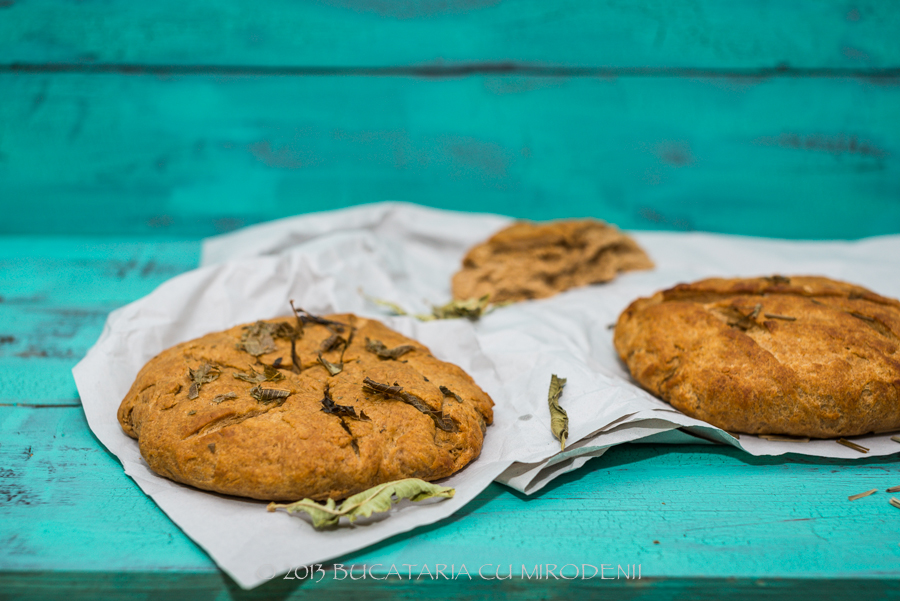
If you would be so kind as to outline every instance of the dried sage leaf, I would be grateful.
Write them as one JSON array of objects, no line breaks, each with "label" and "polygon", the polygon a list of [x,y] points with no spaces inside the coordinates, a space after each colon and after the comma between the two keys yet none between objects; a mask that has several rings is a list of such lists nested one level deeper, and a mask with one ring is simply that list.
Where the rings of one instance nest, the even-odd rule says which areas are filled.
[{"label": "dried sage leaf", "polygon": [[234,378],[253,384],[258,384],[267,381],[278,381],[284,379],[284,375],[273,366],[264,365],[264,373],[257,373],[252,367],[249,369],[249,373],[235,372],[232,374]]},{"label": "dried sage leaf", "polygon": [[420,398],[413,394],[406,392],[396,383],[392,386],[377,382],[366,376],[364,383],[364,391],[376,393],[386,397],[402,401],[411,405],[421,412],[431,417],[438,428],[444,431],[451,432],[458,432],[458,427],[454,421],[450,418],[446,418],[442,412],[434,411]]},{"label": "dried sage leaf", "polygon": [[438,306],[433,306],[432,313],[435,319],[442,319],[465,318],[475,321],[488,312],[490,294],[481,297],[463,300],[454,300],[444,305]]},{"label": "dried sage leaf", "polygon": [[551,419],[550,425],[552,433],[561,442],[561,450],[565,449],[566,440],[568,436],[568,417],[566,411],[561,408],[559,401],[567,381],[565,378],[559,378],[553,373],[551,380],[548,396],[548,400]]},{"label": "dried sage leaf", "polygon": [[381,341],[372,339],[366,337],[366,350],[375,354],[382,359],[391,359],[395,360],[407,353],[415,350],[415,347],[411,345],[403,345],[395,347],[391,349],[387,348]]},{"label": "dried sage leaf", "polygon": [[333,321],[311,313],[302,308],[295,308],[291,300],[291,306],[301,328],[308,323],[312,323],[325,326],[333,332],[342,333],[347,325],[340,322]]},{"label": "dried sage leaf", "polygon": [[251,389],[250,393],[253,398],[262,403],[267,403],[288,397],[292,393],[288,390],[280,389],[264,389],[257,385]]},{"label": "dried sage leaf", "polygon": [[266,322],[259,321],[254,324],[248,326],[244,326],[241,341],[236,347],[256,357],[277,350],[274,341],[273,336],[277,326]]},{"label": "dried sage leaf", "polygon": [[192,400],[198,398],[200,390],[203,384],[211,382],[217,379],[221,372],[218,368],[207,363],[203,363],[195,370],[189,368],[189,376],[192,382],[188,394],[188,399]]},{"label": "dried sage leaf", "polygon": [[237,398],[237,394],[233,392],[218,395],[212,399],[212,402],[218,404],[222,402],[227,400],[231,400]]},{"label": "dried sage leaf", "polygon": [[328,372],[330,376],[334,376],[339,374],[343,369],[343,363],[333,364],[323,357],[321,351],[318,354],[318,360],[325,368]]},{"label": "dried sage leaf", "polygon": [[393,504],[405,499],[417,502],[436,497],[449,498],[454,497],[455,489],[434,484],[415,478],[410,478],[378,485],[370,489],[347,498],[338,507],[333,499],[329,499],[323,504],[307,499],[288,504],[269,503],[267,510],[271,512],[281,508],[290,513],[304,512],[310,516],[315,528],[338,525],[341,517],[347,517],[351,523],[362,517],[368,517],[375,513],[387,512]]},{"label": "dried sage leaf", "polygon": [[368,300],[378,305],[388,308],[396,315],[410,315],[421,321],[428,321],[446,319],[467,318],[474,321],[495,309],[510,303],[489,304],[489,294],[481,297],[461,300],[454,300],[442,305],[432,305],[431,314],[412,314],[395,302],[365,295],[360,288],[360,293]]},{"label": "dried sage leaf", "polygon": [[343,344],[345,346],[347,342],[344,338],[337,334],[333,334],[324,340],[320,346],[320,352],[327,352],[332,350]]},{"label": "dried sage leaf", "polygon": [[448,388],[444,386],[440,386],[439,388],[443,395],[455,398],[456,401],[462,403],[463,399],[459,395]]},{"label": "dried sage leaf", "polygon": [[322,407],[321,411],[326,413],[349,418],[361,421],[371,421],[369,417],[361,410],[357,415],[355,408],[350,406],[336,404],[326,391],[324,398],[321,401]]},{"label": "dried sage leaf", "polygon": [[790,278],[784,276],[778,275],[775,275],[763,278],[771,284],[790,284]]}]

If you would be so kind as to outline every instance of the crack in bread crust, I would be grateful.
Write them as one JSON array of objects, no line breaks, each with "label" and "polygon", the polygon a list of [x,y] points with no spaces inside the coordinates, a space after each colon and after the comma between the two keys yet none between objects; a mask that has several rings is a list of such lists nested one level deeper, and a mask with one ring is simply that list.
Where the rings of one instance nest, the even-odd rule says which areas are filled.
[{"label": "crack in bread crust", "polygon": [[730,431],[826,438],[900,429],[900,303],[857,286],[819,277],[778,277],[743,279],[710,279],[678,286],[632,302],[619,318],[614,333],[615,348],[633,376],[643,387],[689,415]]},{"label": "crack in bread crust", "polygon": [[[270,500],[343,498],[384,482],[410,477],[435,480],[455,473],[480,455],[485,425],[493,422],[492,401],[460,367],[436,359],[427,348],[391,330],[379,322],[348,315],[326,316],[327,320],[350,321],[357,332],[343,353],[343,370],[332,376],[318,360],[322,342],[332,335],[326,324],[306,322],[303,335],[295,340],[300,373],[293,372],[290,338],[275,338],[274,350],[256,357],[236,347],[244,330],[242,325],[178,345],[159,354],[142,369],[119,408],[119,420],[125,433],[137,439],[143,456],[153,471],[177,481],[220,493]],[[366,391],[363,382],[369,375],[375,381],[396,383],[422,403],[422,409],[442,414],[457,427],[448,433],[437,428],[433,416],[405,403],[387,402]],[[233,377],[233,373],[251,368],[261,374],[278,360],[280,379],[262,384],[290,393],[271,402],[259,401],[251,395],[255,383]],[[217,379],[203,384],[197,398],[189,399],[190,371],[205,363],[218,366],[222,373]],[[352,406],[368,420],[345,419],[321,410],[326,389],[336,404]],[[365,349],[366,337],[382,341],[389,349],[411,344],[412,350],[395,359],[385,359]],[[445,403],[441,386],[457,393],[461,400]]]}]

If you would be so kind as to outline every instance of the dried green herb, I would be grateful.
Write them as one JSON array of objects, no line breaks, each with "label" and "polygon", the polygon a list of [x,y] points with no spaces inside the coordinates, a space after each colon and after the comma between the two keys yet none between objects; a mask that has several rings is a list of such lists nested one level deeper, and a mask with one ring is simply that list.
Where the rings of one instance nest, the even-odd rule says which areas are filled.
[{"label": "dried green herb", "polygon": [[871,495],[878,491],[876,489],[872,489],[865,492],[850,496],[848,498],[849,501],[854,501]]},{"label": "dried green herb", "polygon": [[227,400],[231,400],[237,398],[237,394],[233,392],[228,392],[230,393],[222,394],[218,395],[212,399],[212,402],[218,404],[222,402]]},{"label": "dried green herb", "polygon": [[319,351],[323,352],[327,352],[332,350],[336,348],[341,345],[346,345],[346,340],[338,334],[333,334],[330,336],[321,343]]},{"label": "dried green herb", "polygon": [[395,360],[407,353],[415,350],[415,347],[411,345],[403,345],[395,347],[391,349],[387,348],[380,340],[369,339],[367,336],[366,341],[366,350],[375,354],[382,359],[391,359]]},{"label": "dried green herb", "polygon": [[366,299],[378,305],[385,307],[389,309],[395,314],[401,316],[405,316],[410,314],[397,304],[386,300],[364,295]]},{"label": "dried green herb", "polygon": [[462,403],[463,399],[457,394],[448,388],[444,386],[440,386],[439,388],[443,395],[455,398],[456,401]]},{"label": "dried green herb", "polygon": [[868,453],[869,449],[853,442],[847,440],[843,438],[838,438],[837,443],[857,451],[863,453]]},{"label": "dried green herb", "polygon": [[551,380],[548,396],[548,400],[551,419],[550,425],[552,433],[561,442],[561,450],[565,450],[565,445],[568,434],[568,418],[567,414],[558,403],[567,381],[565,378],[559,378],[553,373]]},{"label": "dried green herb", "polygon": [[869,322],[873,322],[877,321],[873,318],[859,313],[854,311],[848,312],[850,315],[859,319]]},{"label": "dried green herb", "polygon": [[237,372],[232,373],[234,378],[253,384],[258,384],[267,381],[278,381],[284,379],[284,375],[276,368],[274,366],[264,365],[264,369],[263,373],[256,372],[252,367],[249,369],[249,373]]},{"label": "dried green herb", "polygon": [[236,347],[256,357],[277,350],[275,345],[273,336],[277,327],[276,325],[261,321],[255,322],[255,324],[244,326],[241,341]]},{"label": "dried green herb", "polygon": [[405,498],[415,502],[437,497],[450,498],[454,496],[456,489],[441,486],[413,478],[409,478],[379,485],[350,497],[337,506],[334,499],[329,499],[323,505],[308,498],[289,504],[270,503],[266,509],[271,512],[281,508],[290,513],[304,512],[309,515],[315,528],[338,525],[341,517],[347,517],[351,523],[362,517],[368,517],[375,513],[387,512],[393,504]]},{"label": "dried green herb", "polygon": [[323,365],[328,372],[330,376],[334,376],[339,374],[343,369],[343,363],[333,364],[323,357],[321,352],[319,352],[317,357],[319,362]]},{"label": "dried green herb", "polygon": [[789,436],[777,435],[759,434],[758,437],[765,440],[776,442],[792,442],[807,443],[811,440],[807,437],[793,437]]},{"label": "dried green herb", "polygon": [[291,349],[292,371],[296,374],[301,374],[301,363],[296,351],[296,344],[297,338],[291,338]]},{"label": "dried green herb", "polygon": [[438,428],[444,431],[451,432],[458,432],[458,427],[455,422],[450,418],[445,417],[442,412],[432,410],[422,399],[413,394],[406,392],[396,383],[392,386],[377,382],[366,376],[364,383],[364,391],[380,394],[385,397],[399,400],[411,405],[421,412],[431,417]]},{"label": "dried green herb", "polygon": [[479,298],[460,300],[455,300],[443,305],[432,305],[431,314],[412,314],[393,302],[362,294],[366,299],[376,304],[390,309],[394,314],[403,316],[410,315],[421,321],[429,321],[443,319],[467,318],[474,321],[498,307],[504,306],[510,303],[503,303],[491,305],[489,301],[489,295],[485,295]]},{"label": "dried green herb", "polygon": [[777,314],[765,313],[764,316],[770,319],[776,319],[790,321],[796,321],[797,317],[786,316]]},{"label": "dried green herb", "polygon": [[192,410],[188,412],[187,415],[192,416],[190,415],[195,415],[197,413],[196,410]]},{"label": "dried green herb", "polygon": [[352,325],[350,327],[350,332],[348,337],[341,351],[340,359],[340,363],[343,364],[345,351],[346,352],[353,340],[356,332],[356,328]]},{"label": "dried green herb", "polygon": [[341,405],[335,403],[326,390],[324,398],[321,401],[322,407],[321,411],[326,413],[361,421],[371,421],[369,417],[361,410],[357,415],[355,408],[351,406]]},{"label": "dried green herb", "polygon": [[465,318],[475,321],[488,312],[490,294],[481,297],[463,300],[454,300],[442,306],[433,306],[432,313],[435,319],[442,319]]},{"label": "dried green herb", "polygon": [[188,394],[188,399],[194,399],[198,398],[200,390],[203,384],[211,382],[217,379],[221,373],[218,367],[213,366],[207,363],[202,363],[197,370],[189,369],[189,376],[192,382]]},{"label": "dried green herb", "polygon": [[264,389],[257,385],[252,388],[250,392],[251,396],[260,402],[268,404],[267,403],[288,397],[292,393],[288,390],[280,389]]},{"label": "dried green herb", "polygon": [[756,317],[758,316],[762,308],[762,304],[757,304],[749,314],[745,315],[741,313],[735,308],[736,317],[733,318],[728,321],[728,326],[737,327],[744,331],[746,331],[754,326]]},{"label": "dried green herb", "polygon": [[302,308],[295,308],[291,300],[291,306],[296,318],[301,325],[301,327],[307,324],[312,323],[325,326],[333,332],[342,333],[347,325],[340,322],[333,321],[311,313]]},{"label": "dried green herb", "polygon": [[772,275],[774,276],[764,277],[765,280],[772,284],[790,284],[790,278],[779,275]]}]

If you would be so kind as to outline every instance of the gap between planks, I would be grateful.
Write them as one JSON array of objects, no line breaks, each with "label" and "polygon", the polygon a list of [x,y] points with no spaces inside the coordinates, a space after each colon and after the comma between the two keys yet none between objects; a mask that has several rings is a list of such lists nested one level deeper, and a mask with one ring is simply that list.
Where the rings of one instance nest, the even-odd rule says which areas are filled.
[{"label": "gap between planks", "polygon": [[407,76],[433,78],[452,78],[469,75],[508,75],[571,78],[575,77],[598,78],[636,77],[743,78],[753,79],[778,77],[891,79],[900,78],[900,67],[880,68],[794,68],[786,66],[734,69],[655,67],[546,67],[510,62],[463,63],[455,65],[395,66],[381,67],[346,66],[342,67],[238,65],[180,65],[121,63],[14,63],[0,64],[0,73],[73,73],[96,74],[151,75],[309,76]]}]

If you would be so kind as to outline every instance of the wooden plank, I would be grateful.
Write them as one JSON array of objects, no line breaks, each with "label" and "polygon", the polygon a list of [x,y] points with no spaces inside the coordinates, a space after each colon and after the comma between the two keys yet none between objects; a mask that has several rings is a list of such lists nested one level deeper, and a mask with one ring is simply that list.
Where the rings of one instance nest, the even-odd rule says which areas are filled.
[{"label": "wooden plank", "polygon": [[198,242],[148,240],[143,242],[116,239],[0,237],[0,384],[0,404],[72,405],[80,403],[71,370],[98,338],[109,312],[150,292],[164,281],[195,267],[199,261],[200,246]]},{"label": "wooden plank", "polygon": [[249,591],[241,591],[222,574],[204,574],[127,572],[115,574],[24,572],[0,573],[0,586],[8,598],[23,601],[92,601],[100,598],[111,601],[141,599],[169,599],[188,596],[194,601],[237,599],[244,601],[276,599],[283,601],[309,599],[349,600],[444,599],[479,601],[488,598],[509,598],[546,601],[579,598],[601,598],[608,601],[631,600],[673,601],[688,599],[695,601],[719,601],[723,599],[764,599],[772,601],[795,601],[798,597],[842,601],[846,599],[888,601],[900,598],[896,581],[884,579],[871,580],[759,579],[714,578],[693,581],[656,579],[626,580],[529,580],[519,577],[502,581],[480,579],[430,580],[371,580],[330,579],[317,582],[275,581]]},{"label": "wooden plank", "polygon": [[895,42],[900,16],[891,3],[874,0],[804,0],[792,2],[649,0],[638,3],[572,0],[500,2],[496,0],[396,0],[331,0],[327,2],[179,2],[169,0],[141,4],[122,0],[71,3],[63,0],[6,0],[0,6],[0,63],[130,64],[139,70],[142,65],[208,65],[338,67],[481,64],[571,67],[751,69],[766,67],[829,69],[897,68],[900,64],[900,48]]},{"label": "wooden plank", "polygon": [[[434,525],[415,530],[330,564],[368,566],[377,575],[389,573],[392,564],[406,574],[403,564],[415,565],[414,576],[427,565],[433,573],[438,563],[475,572],[481,566],[513,565],[517,574],[523,564],[531,573],[537,564],[641,565],[642,578],[701,583],[710,578],[832,580],[849,578],[891,581],[895,589],[900,575],[896,509],[887,502],[890,495],[883,492],[850,503],[846,498],[856,492],[898,485],[900,456],[845,461],[802,457],[752,457],[731,448],[687,445],[624,445],[561,478],[530,498],[494,483],[460,512]],[[101,573],[107,577],[130,572],[177,572],[168,581],[215,572],[209,559],[179,531],[123,473],[114,458],[90,434],[80,408],[0,407],[0,567],[5,572]]]},{"label": "wooden plank", "polygon": [[[403,77],[273,77],[62,75],[0,73],[6,100],[0,104],[0,175],[6,207],[0,233],[69,233],[199,237],[282,216],[388,199],[408,200],[443,208],[495,212],[538,219],[593,215],[632,229],[688,229],[793,238],[849,238],[900,232],[900,79],[680,78],[585,78],[485,76],[435,80]],[[33,206],[41,207],[41,219],[35,219]]]}]

